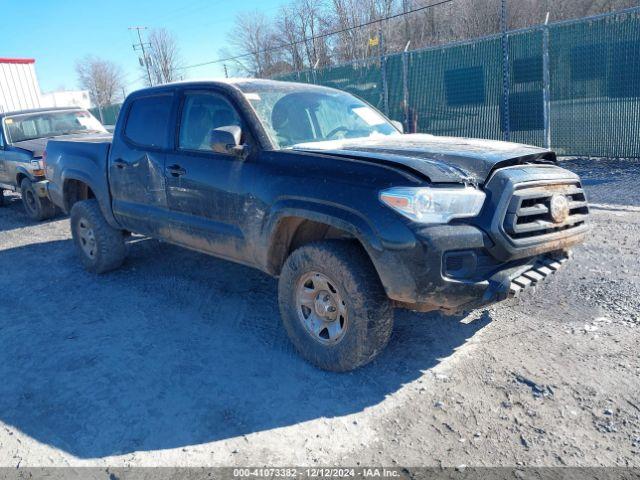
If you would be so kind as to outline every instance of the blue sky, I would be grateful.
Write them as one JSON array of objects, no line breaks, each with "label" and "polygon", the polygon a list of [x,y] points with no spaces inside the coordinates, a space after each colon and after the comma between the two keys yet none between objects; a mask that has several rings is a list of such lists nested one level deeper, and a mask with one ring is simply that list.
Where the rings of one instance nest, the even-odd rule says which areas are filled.
[{"label": "blue sky", "polygon": [[[64,88],[77,89],[75,61],[88,53],[113,61],[121,66],[125,72],[128,92],[142,86],[137,55],[132,50],[133,34],[127,27],[139,25],[151,28],[164,27],[176,35],[185,64],[196,64],[217,58],[220,49],[228,46],[228,36],[237,14],[258,9],[273,16],[283,0],[185,0],[181,1],[155,0],[0,0],[0,10],[2,18],[2,34],[0,44],[0,57],[27,57],[36,59],[36,72],[43,92]],[[211,65],[189,70],[187,76],[193,78],[223,76],[222,65]]]}]

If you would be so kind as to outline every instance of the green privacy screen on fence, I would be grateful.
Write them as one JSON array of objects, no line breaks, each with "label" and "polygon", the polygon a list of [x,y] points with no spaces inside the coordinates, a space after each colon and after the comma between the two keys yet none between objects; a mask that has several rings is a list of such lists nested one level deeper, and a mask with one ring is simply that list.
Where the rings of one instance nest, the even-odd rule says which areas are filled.
[{"label": "green privacy screen on fence", "polygon": [[115,104],[100,108],[96,107],[90,109],[90,112],[105,125],[115,125],[121,106],[121,104]]},{"label": "green privacy screen on fence", "polygon": [[[618,13],[537,27],[508,33],[505,49],[501,35],[477,40],[386,56],[382,61],[375,59],[312,71],[296,72],[277,78],[325,85],[346,90],[363,98],[388,114],[391,118],[403,121],[409,130],[445,135],[500,139],[545,146],[549,137],[551,147],[563,155],[640,158],[640,7]],[[547,119],[545,123],[545,85],[548,92]]]}]

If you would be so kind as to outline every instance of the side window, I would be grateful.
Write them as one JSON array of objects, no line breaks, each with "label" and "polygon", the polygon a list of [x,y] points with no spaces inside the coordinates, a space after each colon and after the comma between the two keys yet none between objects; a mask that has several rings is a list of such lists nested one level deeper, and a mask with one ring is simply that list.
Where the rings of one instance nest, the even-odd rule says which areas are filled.
[{"label": "side window", "polygon": [[199,92],[199,93],[186,93],[182,113],[179,138],[179,148],[189,150],[212,151],[210,141],[211,130],[221,127],[230,126],[236,126],[243,127],[240,117],[233,106],[221,96],[215,93]]},{"label": "side window", "polygon": [[168,129],[173,98],[173,95],[153,95],[155,96],[144,97],[134,100],[130,108],[125,129],[125,136],[135,143],[145,146],[164,148],[168,147]]}]

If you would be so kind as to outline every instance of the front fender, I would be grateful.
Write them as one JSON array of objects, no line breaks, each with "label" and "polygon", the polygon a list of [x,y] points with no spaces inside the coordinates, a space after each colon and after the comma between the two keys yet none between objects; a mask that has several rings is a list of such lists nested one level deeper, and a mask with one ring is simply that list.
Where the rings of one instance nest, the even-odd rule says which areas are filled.
[{"label": "front fender", "polygon": [[22,165],[20,165],[16,167],[15,172],[15,177],[18,190],[20,187],[20,185],[18,181],[17,181],[20,176],[23,175],[27,177],[31,182],[35,181],[34,177],[31,171],[26,167]]},{"label": "front fender", "polygon": [[391,228],[383,219],[378,219],[381,226],[379,230],[374,223],[375,215],[366,216],[348,207],[323,201],[294,198],[286,198],[275,203],[263,228],[263,247],[259,251],[265,256],[259,260],[269,274],[277,275],[293,235],[293,231],[283,231],[278,227],[284,219],[292,217],[324,223],[348,232],[356,238],[364,248],[372,262],[387,293],[392,293],[396,275],[405,277],[408,273],[402,265],[395,265],[390,269],[388,259],[390,253],[396,251],[413,251],[417,248],[415,235],[401,223],[395,222]]},{"label": "front fender", "polygon": [[273,236],[278,230],[278,225],[283,219],[292,217],[324,223],[348,232],[358,239],[367,249],[382,250],[383,246],[374,226],[360,213],[347,207],[322,201],[297,198],[287,198],[278,201],[271,209],[271,213],[262,230],[268,238],[270,245],[273,241]]}]

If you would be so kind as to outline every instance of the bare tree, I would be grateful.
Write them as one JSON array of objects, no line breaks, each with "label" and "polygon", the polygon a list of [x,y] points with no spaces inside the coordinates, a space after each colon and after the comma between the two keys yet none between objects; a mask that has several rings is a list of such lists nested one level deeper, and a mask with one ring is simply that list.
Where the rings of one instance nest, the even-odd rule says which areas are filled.
[{"label": "bare tree", "polygon": [[325,8],[322,0],[295,0],[291,6],[294,13],[295,21],[295,30],[298,38],[297,41],[302,43],[307,62],[310,67],[327,65],[329,61],[328,51],[325,39],[321,35],[326,31],[327,23],[322,20],[325,14]]},{"label": "bare tree", "polygon": [[[459,40],[475,38],[500,33],[501,0],[459,0],[430,8],[435,0],[284,0],[278,15],[273,21],[259,11],[237,16],[231,43],[235,54],[251,54],[237,63],[238,70],[245,74],[267,76],[289,71],[364,59],[378,55],[402,51],[409,41],[412,50]],[[507,0],[509,13],[508,28],[513,29],[537,25],[543,22],[548,11],[552,21],[582,17],[637,5],[638,0]],[[371,40],[377,38],[381,32],[384,40],[378,47]],[[404,12],[412,12],[388,20],[384,19]]]},{"label": "bare tree", "polygon": [[[377,55],[382,47],[383,52],[397,49],[403,42],[399,39],[394,42],[393,38],[398,36],[398,32],[405,32],[404,25],[399,22],[390,22],[382,19],[389,17],[392,13],[399,12],[401,8],[396,0],[332,0],[332,5],[334,20],[334,29],[340,32],[334,50],[339,61],[348,61],[362,59]],[[372,49],[369,41],[376,38],[379,46]],[[378,37],[381,32],[384,39]],[[365,23],[365,27],[357,28]]]},{"label": "bare tree", "polygon": [[231,34],[230,44],[243,54],[249,54],[235,60],[235,69],[238,73],[258,77],[264,77],[283,72],[283,67],[277,47],[282,46],[282,42],[277,41],[274,27],[264,13],[257,11],[249,13],[239,14],[236,18],[235,27]]},{"label": "bare tree", "polygon": [[478,37],[494,33],[500,32],[500,0],[461,0],[456,3],[456,9],[459,13],[459,21],[452,23],[452,31],[455,40]]},{"label": "bare tree", "polygon": [[292,70],[297,71],[304,69],[304,61],[298,34],[299,28],[296,19],[292,3],[280,8],[275,26],[275,34],[277,38],[283,45],[283,51],[285,54],[285,58]]},{"label": "bare tree", "polygon": [[[163,28],[151,30],[148,38],[149,46],[148,59],[151,76],[154,85],[168,83],[176,81],[180,79],[180,68],[183,64],[175,35]],[[148,77],[145,77],[148,84]]]},{"label": "bare tree", "polygon": [[355,29],[356,26],[364,23],[367,19],[365,2],[357,0],[332,0],[335,29],[341,31],[338,37],[335,50],[339,61],[348,61],[366,57],[367,55],[367,44],[369,36],[369,31],[361,28]]},{"label": "bare tree", "polygon": [[77,62],[75,67],[78,78],[78,82],[81,88],[89,91],[90,99],[94,105],[101,107],[113,104],[122,99],[122,92],[124,85],[122,69],[116,64],[110,61],[91,56],[86,56]]}]

